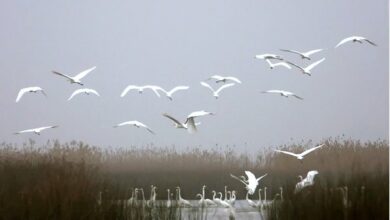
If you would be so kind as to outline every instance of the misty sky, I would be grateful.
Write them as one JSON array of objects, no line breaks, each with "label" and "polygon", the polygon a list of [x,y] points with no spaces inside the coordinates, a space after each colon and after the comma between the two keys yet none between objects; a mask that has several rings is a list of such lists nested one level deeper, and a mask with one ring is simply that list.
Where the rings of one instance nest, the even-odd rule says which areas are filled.
[{"label": "misty sky", "polygon": [[[258,150],[264,147],[311,139],[316,142],[328,137],[344,136],[364,140],[388,139],[388,121],[389,43],[388,0],[370,1],[270,1],[252,0],[244,1],[222,0],[182,1],[178,0],[158,1],[106,1],[100,0],[78,1],[43,1],[3,1],[0,5],[0,72],[2,79],[0,83],[0,139],[5,142],[22,143],[33,137],[40,144],[49,139],[58,139],[62,141],[79,140],[95,145],[119,147],[152,143],[157,146],[176,146],[180,148],[197,146],[210,147],[229,145],[235,146],[237,150]],[[323,48],[329,49],[313,56],[312,62],[325,57],[325,61],[314,69],[311,77],[301,74],[297,69],[287,70],[283,68],[270,70],[264,61],[254,59],[255,54],[276,53],[300,65],[307,65],[311,61],[302,61],[298,56],[279,51],[280,48],[300,50]],[[147,91],[142,96],[133,91],[124,98],[118,96],[128,84],[156,84],[168,89],[178,85],[189,85],[190,90],[175,94],[173,103],[164,97],[159,98]],[[191,112],[197,110],[215,111],[216,116],[202,118],[198,133],[194,135],[173,128],[171,121],[161,116],[164,111],[182,120]],[[85,87],[96,89],[102,97],[81,95],[68,102],[67,98],[79,85],[71,85],[62,77],[52,74],[51,69],[72,75],[93,66],[98,68],[83,79]],[[220,99],[215,100],[207,89],[198,83],[213,74],[230,75],[240,78],[243,83],[222,92]],[[352,35],[364,36],[377,43],[378,47],[365,44],[346,44],[334,50],[335,45],[342,39]],[[143,130],[130,127],[112,128],[113,125],[128,120],[138,120],[150,126],[158,134],[154,136]],[[15,99],[20,88],[28,86],[41,86],[49,96],[27,94],[17,105]],[[282,89],[292,91],[303,97],[304,101],[259,93],[268,89]],[[60,125],[58,129],[49,130],[38,136],[33,134],[13,135],[16,131],[46,125]]]}]

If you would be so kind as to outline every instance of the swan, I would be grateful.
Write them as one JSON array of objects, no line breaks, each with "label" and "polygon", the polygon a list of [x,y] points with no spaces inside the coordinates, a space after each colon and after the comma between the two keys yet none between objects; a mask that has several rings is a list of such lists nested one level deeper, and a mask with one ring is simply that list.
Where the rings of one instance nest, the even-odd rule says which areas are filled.
[{"label": "swan", "polygon": [[242,83],[238,78],[230,76],[225,77],[223,76],[218,75],[214,75],[210,77],[209,76],[208,80],[213,79],[214,79],[216,83],[217,83],[221,82],[226,83],[226,81],[233,81],[233,82],[241,84]]},{"label": "swan", "polygon": [[231,193],[231,197],[230,198],[227,202],[231,205],[234,205],[236,200],[236,192],[234,189]]},{"label": "swan", "polygon": [[218,192],[219,196],[220,194],[219,203],[220,205],[225,208],[230,208],[231,206],[229,203],[223,200],[222,199],[223,196],[221,192]]},{"label": "swan", "polygon": [[139,128],[141,127],[144,128],[152,134],[155,134],[155,132],[149,128],[149,127],[142,123],[138,121],[132,120],[134,121],[128,121],[120,123],[114,126],[114,128],[115,128],[127,125],[131,125],[136,127]]},{"label": "swan", "polygon": [[173,205],[172,204],[170,194],[170,189],[167,189],[167,198],[166,207],[169,208]]},{"label": "swan", "polygon": [[282,96],[287,97],[292,96],[298,99],[303,100],[303,98],[289,91],[281,90],[268,90],[266,91],[261,92],[264,93],[269,93],[280,94]]},{"label": "swan", "polygon": [[159,97],[161,96],[158,91],[164,91],[161,87],[153,85],[138,86],[134,85],[129,85],[123,90],[120,96],[120,97],[124,97],[129,91],[134,90],[139,90],[137,91],[141,94],[146,89],[150,89]]},{"label": "swan", "polygon": [[305,155],[306,155],[324,146],[324,144],[320,144],[322,145],[319,145],[315,147],[309,149],[303,152],[298,154],[287,151],[278,150],[274,150],[274,151],[282,153],[295,157],[299,160],[303,160]]},{"label": "swan", "polygon": [[288,69],[291,69],[291,66],[287,63],[283,61],[275,63],[272,63],[268,58],[266,61],[269,65],[270,69],[274,69],[275,67],[282,66]]},{"label": "swan", "polygon": [[314,185],[314,180],[315,176],[319,174],[319,172],[315,170],[313,170],[308,172],[306,178],[302,179],[302,176],[299,176],[300,180],[301,181],[297,183],[295,187],[294,193],[298,193],[300,191],[304,188]]},{"label": "swan", "polygon": [[166,97],[172,101],[173,100],[172,95],[178,91],[185,90],[187,90],[191,87],[187,86],[177,86],[172,89],[168,91],[165,90],[161,88],[160,90],[164,93],[165,93]]},{"label": "swan", "polygon": [[216,203],[209,199],[204,199],[204,196],[201,194],[197,194],[196,197],[200,197],[200,198],[199,202],[198,202],[200,206],[204,207],[211,206],[215,206],[216,204]]},{"label": "swan", "polygon": [[40,87],[35,86],[33,87],[28,87],[20,89],[20,91],[19,91],[16,99],[16,103],[18,103],[24,94],[29,93],[35,93],[40,92],[44,95],[47,96],[43,89]]},{"label": "swan", "polygon": [[179,185],[177,188],[176,186],[176,190],[178,197],[178,205],[181,207],[192,207],[191,203],[187,200],[183,199],[181,196],[181,191]]},{"label": "swan", "polygon": [[213,96],[217,99],[219,97],[219,93],[226,88],[230,87],[235,85],[236,84],[232,83],[225,84],[220,87],[216,90],[215,90],[208,84],[204,82],[200,82],[201,85],[211,90],[213,94]]},{"label": "swan", "polygon": [[363,41],[365,41],[374,46],[377,46],[377,44],[376,44],[372,41],[367,39],[367,38],[359,36],[350,36],[352,37],[348,37],[340,41],[335,47],[336,48],[348,42],[352,42],[354,43],[356,42],[363,43]]},{"label": "swan", "polygon": [[249,171],[245,171],[246,176],[247,174],[248,179],[245,181],[231,174],[230,174],[232,178],[233,178],[243,183],[248,191],[250,195],[253,195],[258,185],[258,181],[259,181],[266,176],[267,176],[267,173],[258,178],[257,179],[253,173]]},{"label": "swan", "polygon": [[263,203],[261,199],[261,191],[262,191],[260,187],[258,190],[258,195],[259,199],[256,205],[257,207],[261,207]]},{"label": "swan", "polygon": [[321,63],[326,59],[324,58],[321,59],[311,64],[304,68],[297,65],[291,62],[287,61],[286,61],[287,63],[296,67],[301,70],[303,74],[307,74],[307,75],[311,76],[311,70],[315,67]]},{"label": "swan", "polygon": [[249,205],[254,208],[257,208],[257,202],[256,204],[253,200],[249,199],[249,190],[246,194],[246,199]]},{"label": "swan", "polygon": [[265,53],[267,54],[255,55],[256,60],[257,59],[264,59],[262,60],[267,59],[265,60],[270,59],[274,59],[283,60],[283,58],[281,56],[273,54]]},{"label": "swan", "polygon": [[30,133],[34,133],[38,135],[40,135],[40,133],[44,130],[52,128],[56,128],[60,126],[54,125],[56,126],[47,126],[36,128],[24,130],[14,133],[15,134]]},{"label": "swan", "polygon": [[216,205],[213,201],[209,199],[205,199],[205,191],[206,185],[203,185],[202,188],[202,199],[206,204],[207,205]]},{"label": "swan", "polygon": [[73,77],[69,76],[65,74],[60,73],[56,71],[52,71],[52,73],[62,76],[68,79],[72,84],[75,83],[83,86],[85,84],[81,83],[81,79],[85,77],[88,74],[95,69],[96,69],[96,66],[93,67],[88,69],[81,72],[75,76]]},{"label": "swan", "polygon": [[309,56],[319,52],[323,50],[324,49],[316,49],[305,52],[301,52],[294,50],[284,49],[280,49],[281,51],[293,53],[300,55],[302,59],[304,59],[311,60]]},{"label": "swan", "polygon": [[83,89],[78,89],[74,91],[68,99],[68,101],[72,99],[75,96],[79,94],[84,93],[88,95],[91,94],[93,94],[97,96],[100,96],[98,92],[96,90],[92,89],[85,88]]}]

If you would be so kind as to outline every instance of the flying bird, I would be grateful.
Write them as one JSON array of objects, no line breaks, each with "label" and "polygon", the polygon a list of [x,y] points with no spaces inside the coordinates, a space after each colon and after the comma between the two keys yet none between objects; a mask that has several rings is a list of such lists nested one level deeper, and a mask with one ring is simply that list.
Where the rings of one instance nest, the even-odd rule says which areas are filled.
[{"label": "flying bird", "polygon": [[217,83],[221,82],[226,83],[226,81],[233,81],[233,82],[241,84],[242,83],[238,78],[230,76],[225,77],[223,76],[218,75],[214,75],[209,78],[208,79],[208,80],[213,79],[214,79],[216,83]]},{"label": "flying bird", "polygon": [[208,84],[204,82],[200,82],[201,85],[211,90],[213,94],[213,96],[217,99],[219,97],[219,93],[226,88],[230,87],[235,85],[236,84],[232,83],[225,84],[220,87],[216,90],[215,90]]},{"label": "flying bird", "polygon": [[163,90],[165,89],[160,89],[167,97],[169,99],[172,101],[173,100],[172,95],[178,91],[184,90],[188,90],[189,88],[189,86],[179,86],[175,87],[169,91]]},{"label": "flying bird", "polygon": [[281,56],[273,54],[270,54],[266,53],[268,54],[255,55],[255,58],[258,59],[274,59],[283,60],[283,58]]},{"label": "flying bird", "polygon": [[266,61],[269,65],[270,69],[274,69],[276,67],[280,66],[284,67],[288,69],[291,69],[291,66],[285,62],[281,61],[282,62],[273,63],[268,59],[266,59]]},{"label": "flying bird", "polygon": [[249,194],[252,195],[253,195],[258,185],[258,182],[267,175],[267,173],[258,178],[257,179],[253,173],[249,171],[245,171],[246,176],[247,175],[247,180],[239,178],[231,174],[229,175],[233,178],[243,183],[248,191]]},{"label": "flying bird", "polygon": [[149,89],[153,91],[159,98],[160,96],[160,95],[158,91],[164,91],[161,87],[153,85],[138,86],[134,85],[128,85],[123,91],[120,96],[123,97],[130,91],[133,90],[137,90],[141,95],[145,89]]},{"label": "flying bird", "polygon": [[348,42],[352,42],[354,43],[356,42],[363,43],[363,41],[367,42],[372,45],[375,46],[376,46],[378,45],[364,37],[358,36],[350,36],[352,37],[348,37],[340,41],[335,47],[336,48]]},{"label": "flying bird", "polygon": [[44,95],[47,96],[43,89],[40,87],[25,87],[27,88],[22,88],[18,93],[16,100],[16,103],[19,102],[23,95],[27,93],[35,93],[40,92]]},{"label": "flying bird", "polygon": [[120,123],[114,126],[114,128],[123,126],[128,125],[134,126],[138,128],[144,128],[152,134],[155,134],[155,132],[149,128],[149,127],[142,123],[138,121],[134,121],[136,120],[132,121],[128,121]]},{"label": "flying bird", "polygon": [[307,74],[307,75],[311,76],[311,70],[316,66],[321,63],[326,59],[324,58],[322,58],[322,59],[315,62],[311,64],[304,68],[297,65],[291,62],[288,61],[286,62],[296,67],[301,70],[303,74]]},{"label": "flying bird", "polygon": [[92,89],[84,88],[86,89],[78,89],[74,91],[68,99],[68,101],[72,99],[75,96],[79,94],[84,93],[88,95],[91,94],[95,94],[96,96],[100,96],[98,92],[96,90]]},{"label": "flying bird", "polygon": [[213,113],[204,111],[202,110],[203,111],[199,111],[193,112],[187,116],[186,121],[183,123],[171,116],[166,113],[163,114],[163,116],[168,118],[173,121],[176,128],[181,129],[186,129],[189,133],[193,133],[197,131],[197,126],[200,125],[200,122],[196,122],[193,120],[197,117],[200,117],[208,115],[213,115]]},{"label": "flying bird", "polygon": [[60,73],[56,71],[52,71],[52,73],[62,76],[68,79],[72,84],[75,83],[83,86],[85,84],[81,83],[81,79],[85,77],[88,74],[95,69],[96,69],[96,66],[93,67],[83,71],[75,76],[73,77],[69,76],[65,74]]},{"label": "flying bird", "polygon": [[305,177],[304,180],[302,176],[299,176],[300,180],[301,181],[297,183],[295,188],[294,193],[297,193],[303,189],[309,186],[315,185],[314,184],[314,180],[315,176],[319,174],[320,173],[316,170],[313,170],[308,172],[306,178]]},{"label": "flying bird", "polygon": [[297,158],[299,160],[303,160],[305,155],[306,155],[324,146],[324,144],[321,144],[321,145],[311,148],[303,152],[298,154],[286,151],[278,150],[274,150],[277,152],[283,153]]},{"label": "flying bird", "polygon": [[324,49],[318,49],[312,50],[305,52],[300,52],[295,50],[281,49],[280,49],[281,51],[288,52],[300,55],[302,59],[312,60],[311,59],[309,56],[319,52],[323,50]]},{"label": "flying bird", "polygon": [[266,90],[268,91],[264,91],[261,93],[280,94],[282,96],[287,97],[292,96],[301,100],[303,100],[303,98],[291,92],[283,90]]},{"label": "flying bird", "polygon": [[15,134],[30,133],[34,133],[38,135],[40,135],[41,131],[52,128],[56,128],[59,126],[55,125],[57,126],[47,126],[36,128],[24,130],[14,133]]}]

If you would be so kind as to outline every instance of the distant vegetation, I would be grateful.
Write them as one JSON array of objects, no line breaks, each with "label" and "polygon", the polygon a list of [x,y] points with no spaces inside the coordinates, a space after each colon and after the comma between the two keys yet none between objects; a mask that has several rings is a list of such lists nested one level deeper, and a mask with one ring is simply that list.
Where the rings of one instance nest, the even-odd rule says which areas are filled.
[{"label": "distant vegetation", "polygon": [[[172,148],[159,148],[155,147],[110,149],[94,147],[81,142],[61,143],[57,141],[49,141],[45,146],[35,146],[33,141],[22,146],[16,146],[4,143],[0,147],[0,219],[152,219],[155,214],[164,219],[176,219],[178,215],[171,215],[172,210],[159,209],[157,213],[152,213],[145,210],[127,209],[113,201],[125,200],[130,197],[132,188],[144,188],[148,198],[151,184],[157,186],[157,199],[166,199],[166,189],[170,188],[173,193],[176,186],[181,186],[182,196],[187,199],[195,199],[195,195],[201,191],[202,185],[207,185],[207,197],[211,198],[211,190],[223,191],[226,184],[229,190],[237,190],[239,199],[246,199],[243,185],[229,176],[228,174],[243,175],[244,170],[250,170],[257,176],[268,173],[267,177],[260,182],[260,187],[267,186],[269,199],[273,199],[279,191],[279,187],[283,187],[283,202],[277,197],[278,205],[268,210],[270,219],[389,219],[389,149],[387,141],[362,142],[353,140],[331,139],[324,142],[326,146],[307,156],[302,163],[291,157],[281,154],[276,154],[270,149],[263,150],[254,156],[239,154],[228,148],[222,152],[210,150],[195,149],[179,152]],[[300,175],[305,176],[308,170],[318,170],[319,174],[316,178],[316,184],[298,194],[292,193]],[[302,151],[305,146],[300,145],[280,146],[280,148],[297,152]],[[348,187],[348,199],[342,192]],[[309,147],[315,146],[308,143]],[[257,194],[252,199],[257,199]]]}]

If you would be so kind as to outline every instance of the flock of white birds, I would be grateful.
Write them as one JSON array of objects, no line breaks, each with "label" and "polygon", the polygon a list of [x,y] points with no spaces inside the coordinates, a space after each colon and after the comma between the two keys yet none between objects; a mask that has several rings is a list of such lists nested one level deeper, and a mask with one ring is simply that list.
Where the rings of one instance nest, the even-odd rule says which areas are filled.
[{"label": "flock of white birds", "polygon": [[[296,68],[304,74],[311,76],[314,68],[323,62],[325,58],[316,61],[305,67],[300,66],[284,59],[281,55],[266,53],[268,54],[255,55],[256,59],[265,60],[271,69],[282,67],[288,69]],[[157,97],[161,97],[162,92],[169,100],[173,100],[173,95],[180,91],[188,90],[190,86],[178,86],[170,90],[166,90],[159,86],[155,85],[146,85],[142,86],[134,85],[128,85],[119,96],[125,97],[129,92],[134,91],[141,93],[147,90],[152,91]],[[202,110],[191,112],[183,122],[165,113],[162,115],[174,122],[175,128],[187,130],[190,134],[197,131],[197,126],[201,123],[194,120],[197,118],[210,115],[214,115],[214,113]],[[217,88],[203,81],[200,84],[210,90],[212,94],[215,98],[219,98],[222,91],[226,89],[242,83],[238,77],[214,75],[207,79],[208,81],[213,80],[216,84],[223,83],[223,85]],[[267,175],[267,173],[257,179],[254,174],[249,171],[245,171],[247,178],[243,176],[237,177],[231,174],[232,177],[244,184],[247,191],[247,200],[251,204],[248,196],[255,193],[259,181]],[[97,67],[92,67],[74,76],[70,76],[56,71],[51,72],[65,78],[73,84],[85,85],[80,81]],[[314,177],[318,174],[317,170],[308,171],[306,179],[301,178],[300,182],[296,184],[296,193],[304,188],[313,184]],[[287,49],[280,49],[281,51],[298,55],[302,58],[310,61],[312,55],[319,53],[326,49],[316,49],[305,52]],[[46,96],[45,90],[37,86],[22,88],[17,95],[16,102],[20,102],[23,96],[29,93],[41,93]],[[364,37],[358,36],[351,36],[340,41],[335,47],[336,48],[348,42],[357,43],[362,43],[366,42],[376,47],[376,44]],[[114,128],[128,125],[144,129],[152,134],[156,134],[150,127],[141,122],[134,120],[118,123]],[[297,95],[292,92],[279,89],[265,90],[261,93],[278,94],[284,97],[294,97],[303,101],[302,97]],[[317,149],[325,145],[320,145],[298,154],[286,151],[276,150],[274,151],[295,157],[299,160],[303,160],[304,156]],[[96,90],[88,88],[82,88],[74,91],[67,100],[69,101],[81,94],[93,94],[100,97],[100,95]],[[22,130],[14,134],[31,133],[40,134],[43,130],[59,127],[57,125],[53,126],[46,126],[30,129]],[[198,195],[202,201],[206,201],[203,187],[203,193]],[[186,204],[185,200],[180,197],[180,188],[178,188],[179,198],[182,203]],[[217,200],[214,193],[214,202]]]}]

